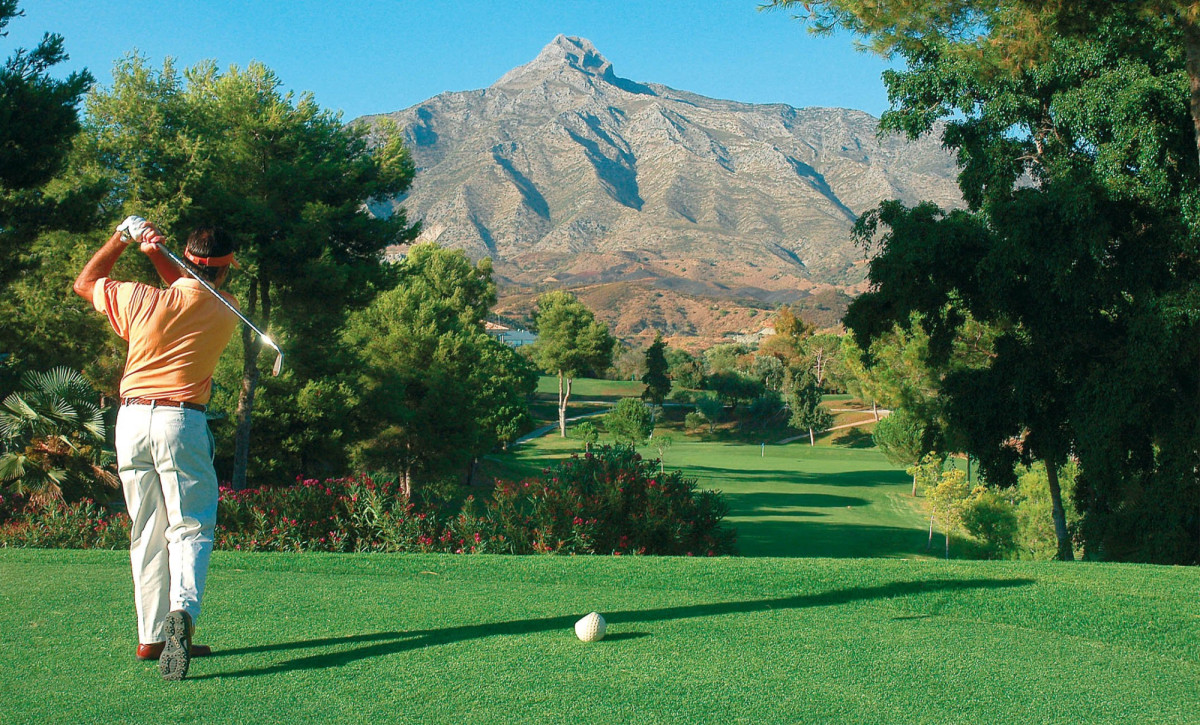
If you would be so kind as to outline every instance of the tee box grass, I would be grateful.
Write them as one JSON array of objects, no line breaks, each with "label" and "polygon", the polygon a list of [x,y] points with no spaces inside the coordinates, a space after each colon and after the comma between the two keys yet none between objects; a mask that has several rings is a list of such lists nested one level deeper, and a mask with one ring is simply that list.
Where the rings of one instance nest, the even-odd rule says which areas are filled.
[{"label": "tee box grass", "polygon": [[[444,556],[215,553],[197,641],[214,646],[216,656],[194,660],[187,681],[162,682],[153,663],[137,662],[127,556],[123,552],[0,550],[0,721],[7,723],[173,722],[200,723],[394,722],[399,723],[827,723],[831,722],[1194,723],[1200,710],[1200,572],[1194,569],[1130,565],[846,559]],[[573,622],[594,609],[608,619],[608,637],[600,643],[584,644],[574,636]]]}]

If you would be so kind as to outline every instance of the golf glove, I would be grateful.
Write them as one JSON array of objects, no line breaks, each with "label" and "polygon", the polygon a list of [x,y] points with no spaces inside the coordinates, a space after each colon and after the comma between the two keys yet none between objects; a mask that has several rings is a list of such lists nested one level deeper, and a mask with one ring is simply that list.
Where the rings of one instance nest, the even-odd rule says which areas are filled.
[{"label": "golf glove", "polygon": [[148,226],[148,222],[143,217],[130,215],[117,227],[117,231],[121,232],[123,239],[131,239],[135,241],[140,241]]}]

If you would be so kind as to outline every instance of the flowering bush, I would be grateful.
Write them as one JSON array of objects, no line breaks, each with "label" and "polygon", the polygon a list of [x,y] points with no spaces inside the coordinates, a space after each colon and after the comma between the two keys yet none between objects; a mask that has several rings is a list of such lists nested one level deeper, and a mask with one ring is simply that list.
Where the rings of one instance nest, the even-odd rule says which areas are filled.
[{"label": "flowering bush", "polygon": [[446,550],[437,544],[444,527],[435,515],[418,511],[391,481],[378,483],[367,475],[323,481],[298,479],[297,484],[287,487],[268,487],[238,491],[221,487],[218,507],[218,524],[215,539],[216,548],[252,551],[328,551],[332,552],[377,551],[391,552]]},{"label": "flowering bush", "polygon": [[103,549],[117,549],[128,548],[130,539],[130,519],[126,514],[112,511],[87,498],[71,503],[56,501],[43,504],[30,503],[5,521],[0,516],[0,547]]},{"label": "flowering bush", "polygon": [[575,553],[689,555],[719,555],[735,553],[735,532],[721,523],[728,509],[717,492],[697,490],[695,481],[676,471],[661,474],[655,462],[642,459],[631,447],[604,447],[593,453],[576,456],[544,471],[545,480],[499,485],[485,508],[481,523],[490,549],[512,553]]},{"label": "flowering bush", "polygon": [[[604,447],[593,453],[576,456],[544,471],[543,479],[498,485],[492,497],[480,502],[469,496],[457,510],[419,509],[392,482],[378,482],[366,476],[324,480],[298,479],[295,485],[244,490],[220,489],[215,545],[219,550],[266,551],[632,554],[717,555],[734,553],[734,532],[720,524],[727,510],[717,493],[697,490],[695,482],[676,472],[660,473],[655,462],[644,460],[629,447]],[[6,522],[0,500],[0,546],[127,548],[130,522],[126,515],[109,513],[90,501],[26,509]]]}]

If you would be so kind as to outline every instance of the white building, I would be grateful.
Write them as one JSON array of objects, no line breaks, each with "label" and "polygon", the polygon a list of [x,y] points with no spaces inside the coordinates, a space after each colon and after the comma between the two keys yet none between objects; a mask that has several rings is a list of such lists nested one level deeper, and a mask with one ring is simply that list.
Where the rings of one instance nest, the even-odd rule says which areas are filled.
[{"label": "white building", "polygon": [[515,348],[534,343],[537,339],[537,335],[530,331],[517,328],[513,328],[499,323],[488,321],[485,325],[486,332],[494,336],[501,342],[511,347]]}]

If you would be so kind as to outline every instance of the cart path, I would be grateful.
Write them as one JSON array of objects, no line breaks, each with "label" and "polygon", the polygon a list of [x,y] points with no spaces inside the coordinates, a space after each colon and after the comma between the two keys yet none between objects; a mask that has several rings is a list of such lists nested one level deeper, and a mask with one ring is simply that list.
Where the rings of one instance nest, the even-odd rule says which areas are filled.
[{"label": "cart path", "polygon": [[[865,425],[877,422],[875,418],[874,417],[864,420],[832,427],[820,432],[824,433]],[[800,435],[790,437],[776,442],[776,446],[790,443],[800,439],[809,438],[809,434],[805,433]],[[881,419],[890,415],[891,411],[886,409],[878,409],[879,418]],[[858,411],[848,410],[844,412],[871,412],[869,411]]]},{"label": "cart path", "polygon": [[[558,422],[538,428],[520,437],[511,444],[510,448],[527,443],[559,428]],[[588,418],[606,414],[609,410],[605,409],[567,418],[565,422],[569,423]],[[824,432],[834,431],[876,422],[875,417],[867,420],[836,426]],[[778,441],[777,445],[786,444],[809,436],[806,433]],[[867,413],[871,410],[847,409],[831,409],[831,412],[856,412]],[[692,404],[680,403],[664,403],[662,407],[692,407]],[[888,409],[879,408],[878,412],[879,418],[885,417],[892,412]],[[613,407],[616,403],[607,403],[609,408]]]}]

